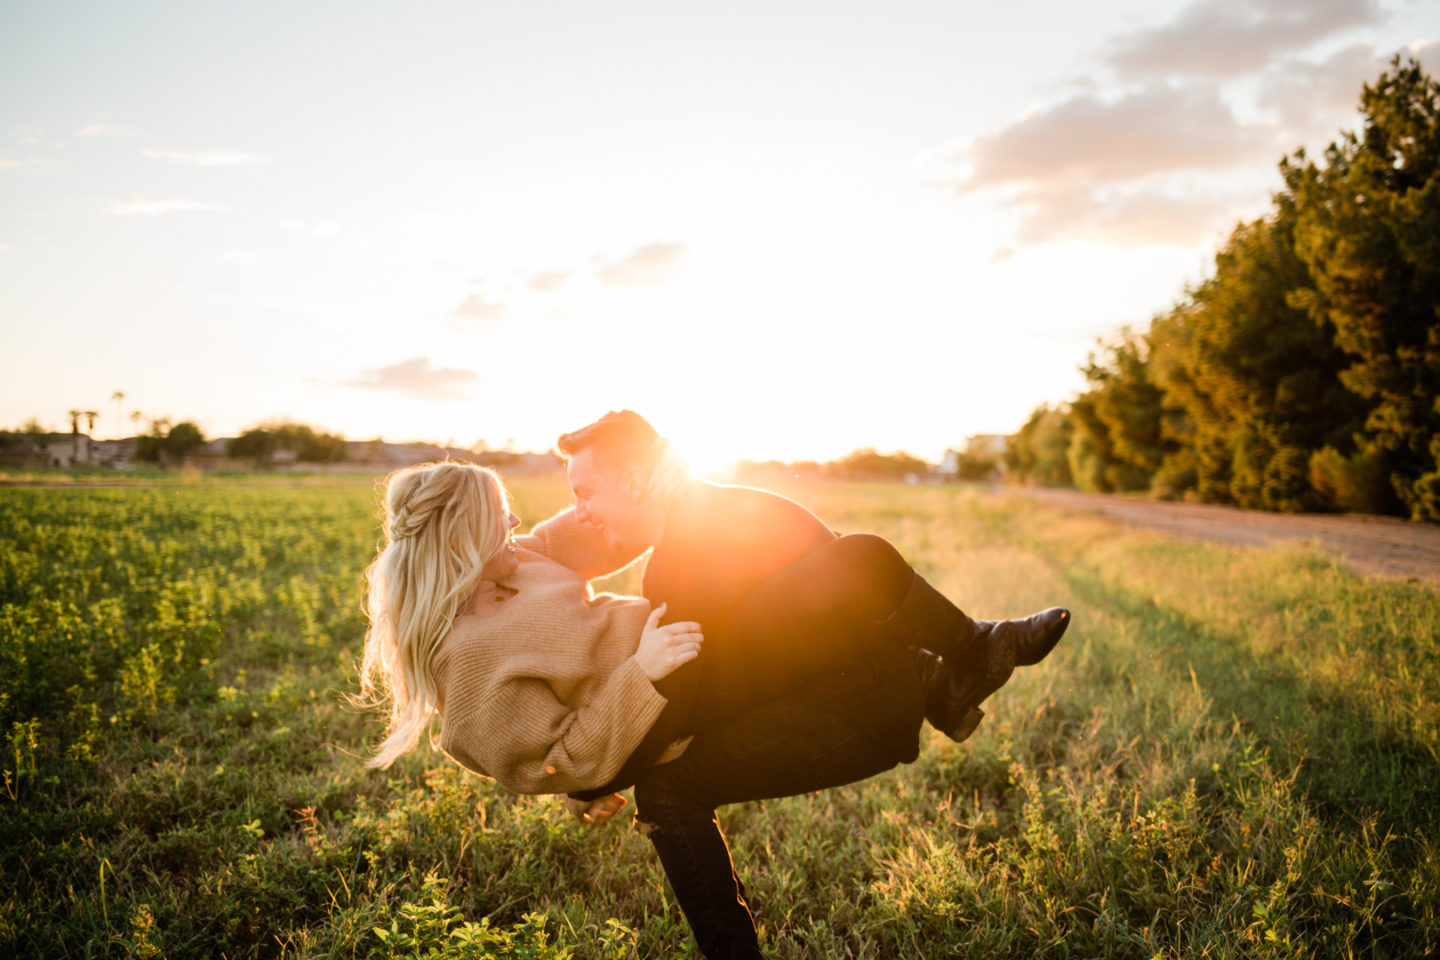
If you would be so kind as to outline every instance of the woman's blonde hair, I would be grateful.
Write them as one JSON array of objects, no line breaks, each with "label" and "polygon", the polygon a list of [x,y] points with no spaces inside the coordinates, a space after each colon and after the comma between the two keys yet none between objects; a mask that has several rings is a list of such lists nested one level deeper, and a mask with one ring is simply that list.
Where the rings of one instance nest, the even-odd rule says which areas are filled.
[{"label": "woman's blonde hair", "polygon": [[473,464],[440,461],[399,469],[387,478],[384,496],[384,545],[367,570],[369,622],[360,674],[362,704],[390,706],[387,734],[367,764],[384,769],[414,746],[440,708],[432,664],[437,648],[475,592],[485,563],[502,549],[509,531],[507,494],[495,472]]}]

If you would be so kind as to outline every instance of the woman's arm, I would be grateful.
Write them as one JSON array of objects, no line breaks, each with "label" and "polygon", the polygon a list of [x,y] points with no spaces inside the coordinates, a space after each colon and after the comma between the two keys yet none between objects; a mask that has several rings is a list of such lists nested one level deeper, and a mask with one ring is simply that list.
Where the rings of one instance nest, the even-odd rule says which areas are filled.
[{"label": "woman's arm", "polygon": [[559,700],[545,679],[519,675],[501,684],[488,699],[456,718],[453,702],[442,733],[442,748],[464,766],[493,777],[512,791],[530,794],[564,793],[592,787],[610,780],[641,741],[664,707],[666,700],[657,692],[636,658],[630,657],[611,675],[589,704],[575,708]]},{"label": "woman's arm", "polygon": [[575,571],[587,580],[617,572],[637,560],[644,552],[612,547],[594,527],[575,520],[574,507],[569,507],[535,526],[530,533],[516,538],[517,547],[540,553]]}]

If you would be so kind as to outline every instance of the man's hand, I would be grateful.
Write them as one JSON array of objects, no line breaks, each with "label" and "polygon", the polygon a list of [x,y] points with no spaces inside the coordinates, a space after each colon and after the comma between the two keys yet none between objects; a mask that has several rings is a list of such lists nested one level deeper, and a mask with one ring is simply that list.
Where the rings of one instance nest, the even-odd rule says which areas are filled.
[{"label": "man's hand", "polygon": [[567,796],[566,803],[567,809],[572,815],[586,823],[601,823],[609,820],[627,804],[626,798],[617,793],[591,801],[584,801]]}]

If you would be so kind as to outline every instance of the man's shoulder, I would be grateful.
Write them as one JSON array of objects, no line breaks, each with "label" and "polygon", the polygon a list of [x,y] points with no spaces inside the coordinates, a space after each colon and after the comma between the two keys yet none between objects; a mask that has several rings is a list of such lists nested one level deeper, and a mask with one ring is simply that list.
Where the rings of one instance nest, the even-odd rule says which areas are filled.
[{"label": "man's shoulder", "polygon": [[798,512],[813,516],[812,512],[796,501],[777,492],[749,486],[717,483],[710,481],[696,479],[689,485],[680,500],[690,511],[699,514],[721,514],[735,511],[757,513],[769,512],[778,513]]},{"label": "man's shoulder", "polygon": [[823,531],[828,529],[814,513],[799,503],[778,493],[760,488],[694,480],[672,506],[670,530],[683,536],[723,537],[749,539],[758,533],[768,539],[788,531]]}]

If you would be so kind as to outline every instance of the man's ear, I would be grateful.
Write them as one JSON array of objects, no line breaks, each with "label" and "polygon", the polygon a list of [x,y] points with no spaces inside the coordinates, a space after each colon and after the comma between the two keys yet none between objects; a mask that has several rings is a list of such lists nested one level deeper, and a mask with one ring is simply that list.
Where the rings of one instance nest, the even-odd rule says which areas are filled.
[{"label": "man's ear", "polygon": [[645,484],[641,469],[637,467],[632,467],[625,470],[623,482],[627,495],[632,503],[638,503],[644,498]]}]

